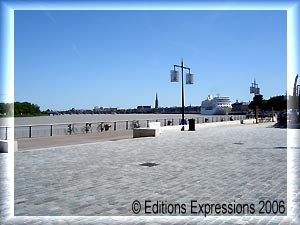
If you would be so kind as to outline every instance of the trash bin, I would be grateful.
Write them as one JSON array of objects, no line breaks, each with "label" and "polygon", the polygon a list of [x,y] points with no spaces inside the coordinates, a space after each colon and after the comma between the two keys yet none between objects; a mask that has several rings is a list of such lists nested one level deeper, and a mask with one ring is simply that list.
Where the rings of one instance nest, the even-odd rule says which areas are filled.
[{"label": "trash bin", "polygon": [[189,122],[189,131],[195,131],[195,119],[190,119],[188,120]]}]

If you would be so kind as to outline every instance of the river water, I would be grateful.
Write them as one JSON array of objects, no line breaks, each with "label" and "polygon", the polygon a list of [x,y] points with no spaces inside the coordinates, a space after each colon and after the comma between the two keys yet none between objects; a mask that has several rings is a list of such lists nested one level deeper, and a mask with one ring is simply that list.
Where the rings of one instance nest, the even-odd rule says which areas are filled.
[{"label": "river water", "polygon": [[[107,124],[110,126],[110,130],[119,130],[132,129],[132,120],[138,120],[141,127],[147,127],[148,122],[160,122],[161,126],[172,125],[178,125],[181,118],[181,114],[75,114],[71,115],[44,116],[34,117],[27,117],[5,118],[0,118],[0,126],[13,126],[13,121],[15,126],[14,133],[14,138],[38,137],[56,135],[63,135],[68,134],[68,124],[73,124],[77,133],[84,133],[84,127],[86,123],[91,123],[93,132],[97,132],[97,127],[99,128],[99,123]],[[195,119],[196,123],[225,121],[229,120],[229,116],[221,115],[210,116],[198,114],[185,114],[185,119]],[[3,127],[0,131],[0,139],[6,139],[6,136],[11,136],[10,132],[8,132]]]}]

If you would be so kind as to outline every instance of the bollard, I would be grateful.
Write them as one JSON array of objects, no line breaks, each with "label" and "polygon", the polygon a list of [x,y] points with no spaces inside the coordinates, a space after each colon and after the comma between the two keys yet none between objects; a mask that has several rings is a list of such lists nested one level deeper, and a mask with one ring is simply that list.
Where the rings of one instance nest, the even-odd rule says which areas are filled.
[{"label": "bollard", "polygon": [[256,120],[256,124],[258,124],[258,106],[256,104],[256,109],[255,113],[256,111],[255,116]]},{"label": "bollard", "polygon": [[29,126],[29,138],[33,137],[32,136],[32,126]]}]

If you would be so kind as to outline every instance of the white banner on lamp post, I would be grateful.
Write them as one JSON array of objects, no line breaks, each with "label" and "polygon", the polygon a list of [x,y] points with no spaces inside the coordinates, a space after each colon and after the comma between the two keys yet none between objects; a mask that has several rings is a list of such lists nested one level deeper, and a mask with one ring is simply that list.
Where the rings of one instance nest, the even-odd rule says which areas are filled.
[{"label": "white banner on lamp post", "polygon": [[193,74],[189,73],[187,74],[186,75],[186,84],[194,84],[194,78]]},{"label": "white banner on lamp post", "polygon": [[171,70],[171,82],[179,82],[179,80],[178,71],[175,70]]}]

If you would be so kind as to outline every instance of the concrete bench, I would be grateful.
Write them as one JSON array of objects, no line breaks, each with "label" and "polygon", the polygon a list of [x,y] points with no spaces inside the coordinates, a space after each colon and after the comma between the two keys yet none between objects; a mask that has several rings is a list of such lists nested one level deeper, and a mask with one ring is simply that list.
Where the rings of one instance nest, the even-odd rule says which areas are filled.
[{"label": "concrete bench", "polygon": [[149,128],[152,129],[159,129],[159,133],[163,133],[161,131],[161,126],[160,122],[150,122],[149,124]]},{"label": "concrete bench", "polygon": [[133,131],[133,138],[146,137],[155,137],[159,135],[159,129],[143,128],[134,128]]}]

